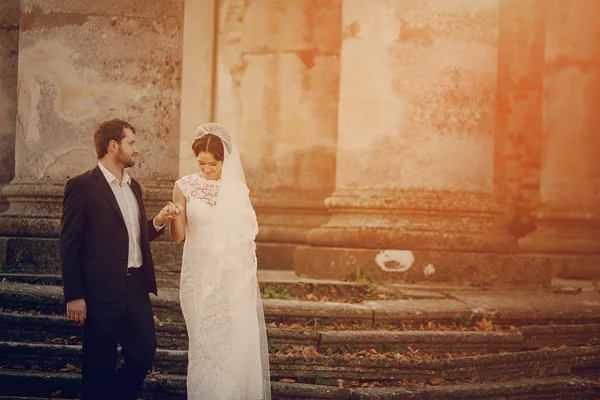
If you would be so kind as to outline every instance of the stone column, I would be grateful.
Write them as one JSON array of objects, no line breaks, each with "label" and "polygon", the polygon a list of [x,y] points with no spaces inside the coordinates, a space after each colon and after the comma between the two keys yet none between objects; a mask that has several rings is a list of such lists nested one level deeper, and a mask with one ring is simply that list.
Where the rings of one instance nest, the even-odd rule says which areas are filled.
[{"label": "stone column", "polygon": [[516,239],[506,234],[493,195],[494,124],[497,70],[499,4],[498,0],[430,1],[386,0],[345,0],[343,7],[343,42],[342,46],[336,188],[326,203],[333,216],[330,222],[309,233],[309,245],[296,251],[296,273],[305,276],[345,279],[359,267],[376,280],[423,279],[474,281],[488,281],[498,279],[531,279],[519,272],[504,270],[511,262],[500,253],[516,251]]},{"label": "stone column", "polygon": [[[17,109],[17,66],[19,35],[19,0],[6,0],[0,3],[0,190],[14,178],[16,117]],[[0,213],[8,209],[8,202],[0,193]]]},{"label": "stone column", "polygon": [[510,221],[509,231],[517,236],[522,236],[534,230],[530,213],[539,206],[539,194],[541,175],[542,112],[543,104],[544,36],[544,0],[500,0],[499,46],[498,53],[498,82],[495,133],[494,177],[497,194],[502,204],[506,206],[507,216]]},{"label": "stone column", "polygon": [[143,7],[135,0],[92,3],[86,1],[22,0],[20,27],[18,115],[16,147],[15,178],[3,191],[12,204],[0,224],[0,235],[57,236],[63,187],[66,179],[93,167],[97,161],[93,145],[94,125],[101,120],[118,117],[128,120],[136,127],[141,157],[131,174],[141,181],[147,198],[163,202],[170,197],[169,191],[178,170],[178,139],[183,7],[181,0],[145,2]]},{"label": "stone column", "polygon": [[179,176],[190,175],[198,170],[197,161],[191,148],[198,126],[204,123],[212,121],[214,112],[214,73],[215,49],[217,22],[216,14],[218,10],[216,1],[185,0],[185,15],[183,41],[183,53],[181,107],[181,121],[179,169]]},{"label": "stone column", "polygon": [[231,128],[236,135],[253,201],[259,220],[258,255],[260,268],[292,268],[294,250],[298,244],[306,243],[307,232],[327,221],[328,217],[323,201],[333,189],[334,185],[339,77],[339,56],[341,36],[341,0],[222,0],[219,9],[221,23],[218,36],[216,90],[216,120]]},{"label": "stone column", "polygon": [[[524,251],[580,255],[600,253],[600,158],[597,153],[600,148],[600,56],[600,27],[597,22],[600,11],[600,2],[593,0],[577,0],[569,1],[552,0],[544,2],[546,13],[546,35],[541,190],[541,205],[534,213],[537,230],[519,242]],[[577,257],[563,269],[563,274],[572,276],[599,277],[598,258]]]},{"label": "stone column", "polygon": [[[131,173],[142,185],[149,215],[171,197],[172,185],[178,171],[179,112],[182,46],[183,0],[156,0],[141,2],[134,0],[109,0],[100,2],[49,0],[22,0],[19,41],[18,108],[15,166],[15,178],[3,191],[10,201],[10,209],[0,217],[0,236],[13,237],[7,247],[7,264],[21,268],[28,265],[35,270],[36,264],[57,266],[57,240],[42,241],[34,238],[58,236],[63,189],[66,179],[94,167],[97,161],[93,145],[93,129],[99,121],[116,117],[130,121],[137,129],[137,141],[141,155]],[[33,237],[30,241],[13,238],[23,236]]]}]

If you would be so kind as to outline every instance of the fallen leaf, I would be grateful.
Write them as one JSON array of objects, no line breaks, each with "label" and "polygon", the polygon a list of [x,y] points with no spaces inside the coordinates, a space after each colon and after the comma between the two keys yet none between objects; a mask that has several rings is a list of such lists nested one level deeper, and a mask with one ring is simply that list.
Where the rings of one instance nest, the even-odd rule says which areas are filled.
[{"label": "fallen leaf", "polygon": [[80,372],[81,370],[73,365],[71,364],[66,364],[65,367],[59,370],[61,372]]}]

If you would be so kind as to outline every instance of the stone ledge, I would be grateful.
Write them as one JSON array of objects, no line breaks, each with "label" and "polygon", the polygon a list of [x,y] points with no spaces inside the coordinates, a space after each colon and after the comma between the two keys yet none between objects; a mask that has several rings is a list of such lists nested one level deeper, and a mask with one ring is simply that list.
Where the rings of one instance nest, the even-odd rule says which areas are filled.
[{"label": "stone ledge", "polygon": [[270,342],[274,345],[281,345],[287,347],[304,347],[311,346],[317,348],[317,351],[323,333],[315,330],[295,330],[275,328],[271,328],[267,327],[267,336]]},{"label": "stone ledge", "polygon": [[582,324],[580,325],[571,325],[563,326],[559,325],[541,326],[524,326],[519,329],[527,340],[524,342],[525,348],[541,348],[549,346],[553,346],[559,343],[569,346],[594,345],[600,345],[600,325],[596,324]]},{"label": "stone ledge", "polygon": [[422,350],[428,353],[445,353],[468,352],[488,353],[506,351],[520,351],[523,347],[524,338],[520,332],[497,332],[425,331],[326,331],[320,333],[318,352],[323,352],[330,348],[341,347],[347,347],[353,350],[365,350],[374,349],[378,351],[391,351],[392,347],[396,351],[405,352],[409,347]]},{"label": "stone ledge", "polygon": [[[15,273],[60,274],[60,262],[58,233],[59,221],[51,219],[30,219],[23,221],[19,218],[0,216],[0,262],[4,270]],[[257,242],[257,257],[261,269],[284,269],[293,270],[293,257],[297,244]],[[150,243],[157,274],[162,272],[179,274],[181,270],[183,244],[171,242],[165,235]],[[12,232],[17,232],[20,237],[4,236]]]},{"label": "stone ledge", "polygon": [[[361,304],[270,299],[263,300],[266,322],[307,322],[317,320],[322,323],[329,321],[364,324],[369,327],[376,326],[414,324],[431,322],[442,323],[452,323],[458,316],[476,320],[482,317],[491,320],[495,324],[522,325],[545,324],[591,324],[600,323],[600,292],[583,292],[575,296],[568,296],[543,292],[495,291],[487,292],[458,292],[454,297],[458,299],[434,300],[427,299],[419,300],[367,301]],[[62,288],[57,286],[41,286],[7,282],[0,282],[0,307],[15,310],[64,313],[65,306],[62,299]],[[162,319],[182,320],[177,289],[165,289],[159,290],[159,297],[151,296],[155,313]]]},{"label": "stone ledge", "polygon": [[[552,399],[561,398],[584,399],[600,395],[600,384],[594,381],[570,376],[558,376],[545,378],[516,380],[508,382],[490,383],[459,384],[408,388],[356,388],[351,391],[325,386],[293,383],[271,382],[273,400],[321,399],[342,400],[391,400],[399,398],[417,400],[450,399],[454,398],[467,399],[511,400],[532,398],[523,396],[535,396],[539,399]],[[78,395],[81,381],[80,374],[0,370],[0,386],[11,389],[6,395],[45,396],[58,389],[64,397],[73,398]],[[157,375],[153,378],[147,378],[143,386],[142,399],[147,400],[185,400],[185,377],[176,375]],[[3,400],[14,400],[9,397],[0,397]],[[164,391],[162,397],[157,391]]]},{"label": "stone ledge", "polygon": [[445,386],[436,386],[420,388],[380,388],[376,390],[356,388],[350,400],[384,400],[407,399],[419,400],[450,399],[496,400],[539,399],[550,399],[567,398],[575,400],[583,400],[600,393],[600,384],[594,381],[575,377],[556,377],[533,379],[525,379],[511,382],[491,383],[460,384]]},{"label": "stone ledge", "polygon": [[532,376],[551,376],[569,374],[572,367],[594,365],[600,361],[600,346],[518,352],[514,353],[470,356],[451,358],[428,359],[416,358],[412,359],[372,358],[333,356],[286,355],[270,358],[271,375],[275,377],[312,377],[319,372],[327,383],[334,384],[340,380],[347,382],[354,380],[380,381],[391,380],[426,380],[436,378],[451,380],[479,377],[487,379],[507,378],[522,378]]},{"label": "stone ledge", "polygon": [[326,302],[317,302],[290,300],[264,299],[263,303],[265,318],[267,322],[291,322],[306,321],[311,319],[328,320],[335,320],[336,322],[355,323],[363,323],[371,326],[373,322],[373,314],[369,307],[359,304],[353,304]]},{"label": "stone ledge", "polygon": [[415,260],[408,269],[392,266],[385,270],[377,264],[376,258],[383,249],[339,248],[327,247],[299,246],[294,256],[295,270],[298,276],[312,278],[346,280],[359,266],[365,275],[370,277],[377,283],[411,282],[454,283],[462,285],[490,286],[505,285],[549,285],[552,278],[559,275],[561,270],[573,264],[594,262],[600,263],[600,256],[569,256],[534,254],[476,252],[411,250],[406,253],[411,253]]},{"label": "stone ledge", "polygon": [[62,281],[60,275],[54,274],[22,274],[4,273],[0,273],[0,281],[19,283],[37,285],[62,286]]},{"label": "stone ledge", "polygon": [[[75,398],[79,395],[81,388],[81,375],[77,373],[51,372],[21,371],[0,369],[0,386],[4,395],[9,395],[51,397],[53,392],[60,390],[62,396],[69,398]],[[165,399],[163,400],[178,398],[185,399],[184,395],[185,391],[181,392],[181,388],[185,386],[185,377],[174,375],[173,376],[153,378],[146,378],[141,389],[142,392],[141,397],[145,399]],[[178,394],[182,397],[172,397],[168,395]],[[157,397],[157,392],[161,393],[161,397]]]},{"label": "stone ledge", "polygon": [[[4,261],[2,265],[5,272],[39,274],[60,274],[60,263],[59,240],[54,237],[0,237],[0,260]],[[183,245],[163,240],[156,240],[150,243],[157,272],[166,271],[172,271],[179,272],[181,268],[181,260]],[[34,224],[54,223],[49,220],[40,220],[30,220]],[[0,218],[0,225],[6,222],[7,218]]]},{"label": "stone ledge", "polygon": [[[268,327],[267,334],[273,345],[287,348],[313,346],[321,353],[342,348],[351,351],[355,351],[373,348],[378,351],[404,351],[409,346],[429,353],[466,352],[488,353],[503,351],[515,351],[537,349],[545,347],[599,345],[600,325],[584,324],[561,326],[522,326],[515,332],[433,331],[397,331],[383,330],[335,331],[283,329]],[[61,339],[65,343],[75,343],[80,340],[81,330],[79,326],[62,316],[33,315],[10,313],[0,313],[0,340],[29,342]],[[160,348],[187,349],[187,333],[184,323],[166,322],[158,322],[156,326],[158,344]]]},{"label": "stone ledge", "polygon": [[[278,378],[312,378],[317,373],[321,374],[326,383],[335,384],[340,380],[347,382],[354,380],[366,381],[425,380],[435,378],[450,380],[464,379],[479,377],[484,379],[517,378],[542,375],[549,376],[569,374],[572,368],[596,365],[600,360],[600,346],[591,346],[519,352],[513,353],[467,356],[451,358],[447,356],[436,359],[420,358],[384,358],[306,355],[288,355],[270,354],[269,361],[272,376]],[[0,366],[22,366],[28,368],[35,365],[44,369],[52,369],[57,370],[69,364],[81,368],[81,345],[73,345],[0,342]],[[154,360],[155,371],[172,374],[185,374],[187,369],[187,351],[159,349]]]}]

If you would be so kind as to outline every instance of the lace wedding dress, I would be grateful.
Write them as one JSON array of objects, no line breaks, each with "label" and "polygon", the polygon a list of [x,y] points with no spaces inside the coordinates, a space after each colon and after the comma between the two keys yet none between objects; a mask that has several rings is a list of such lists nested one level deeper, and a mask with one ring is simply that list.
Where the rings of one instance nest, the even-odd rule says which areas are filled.
[{"label": "lace wedding dress", "polygon": [[219,201],[220,181],[208,180],[197,174],[183,177],[176,182],[186,198],[186,211],[187,225],[180,284],[180,300],[189,338],[187,387],[188,399],[233,400],[259,400],[270,399],[267,344],[263,310],[256,275],[255,237],[258,230],[253,210],[249,215],[228,215],[238,223],[245,218],[242,228],[234,232],[227,232],[227,240],[214,240],[227,222],[219,211]]}]

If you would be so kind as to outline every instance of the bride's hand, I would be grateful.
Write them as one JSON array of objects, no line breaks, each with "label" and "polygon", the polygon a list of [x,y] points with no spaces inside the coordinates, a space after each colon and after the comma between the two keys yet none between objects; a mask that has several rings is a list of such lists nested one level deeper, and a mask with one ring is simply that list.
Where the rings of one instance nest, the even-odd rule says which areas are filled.
[{"label": "bride's hand", "polygon": [[176,211],[175,210],[177,216],[184,212],[184,206],[177,202],[173,202],[172,204]]},{"label": "bride's hand", "polygon": [[182,209],[178,208],[175,204],[170,201],[169,201],[167,205],[162,208],[159,214],[160,217],[166,222],[170,221],[182,212]]},{"label": "bride's hand", "polygon": [[184,209],[182,205],[176,202],[169,202],[167,206],[169,215],[170,215],[174,218],[179,215],[184,211]]}]

